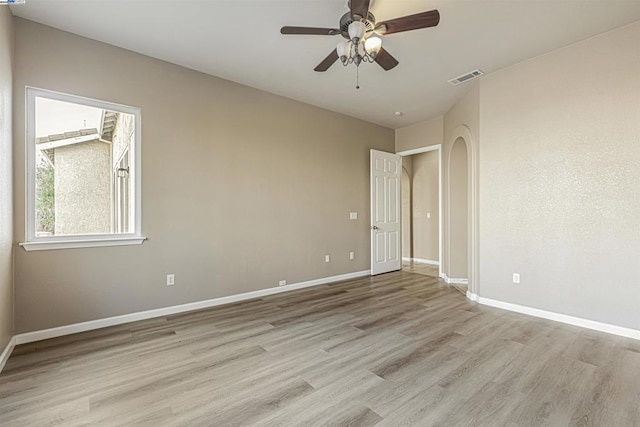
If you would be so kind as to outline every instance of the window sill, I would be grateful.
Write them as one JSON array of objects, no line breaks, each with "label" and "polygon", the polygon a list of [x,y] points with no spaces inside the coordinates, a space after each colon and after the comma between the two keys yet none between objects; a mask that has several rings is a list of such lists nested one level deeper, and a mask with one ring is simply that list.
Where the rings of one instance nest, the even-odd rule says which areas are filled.
[{"label": "window sill", "polygon": [[93,239],[71,240],[56,240],[38,241],[19,243],[26,251],[47,250],[64,249],[113,246],[136,245],[142,244],[147,238],[142,236],[137,237],[118,237]]}]

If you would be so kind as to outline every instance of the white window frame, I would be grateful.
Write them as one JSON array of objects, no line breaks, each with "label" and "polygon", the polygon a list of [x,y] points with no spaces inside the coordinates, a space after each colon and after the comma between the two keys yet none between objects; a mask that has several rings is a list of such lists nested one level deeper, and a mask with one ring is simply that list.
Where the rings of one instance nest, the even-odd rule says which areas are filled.
[{"label": "white window frame", "polygon": [[[141,112],[139,108],[36,88],[27,86],[26,91],[26,163],[25,167],[26,185],[25,242],[18,244],[28,251],[39,250],[129,245],[141,244],[146,238],[141,233]],[[132,216],[134,229],[129,233],[94,234],[63,236],[36,236],[36,218],[35,199],[36,167],[35,100],[39,97],[135,115],[135,137],[131,152],[131,164],[134,166],[129,178],[133,181],[131,197],[133,210]]]}]

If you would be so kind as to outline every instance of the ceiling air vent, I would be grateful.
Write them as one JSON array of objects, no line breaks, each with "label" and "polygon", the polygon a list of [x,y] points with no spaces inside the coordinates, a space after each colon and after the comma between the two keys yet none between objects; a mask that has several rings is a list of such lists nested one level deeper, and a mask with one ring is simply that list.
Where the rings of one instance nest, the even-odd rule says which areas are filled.
[{"label": "ceiling air vent", "polygon": [[482,70],[477,69],[470,72],[464,74],[448,81],[450,84],[455,86],[480,76],[484,74]]}]

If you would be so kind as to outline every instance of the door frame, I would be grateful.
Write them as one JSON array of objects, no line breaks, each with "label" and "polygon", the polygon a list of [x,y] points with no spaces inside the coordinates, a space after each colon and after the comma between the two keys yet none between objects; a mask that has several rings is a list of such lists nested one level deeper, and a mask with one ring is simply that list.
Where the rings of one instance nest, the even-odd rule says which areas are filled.
[{"label": "door frame", "polygon": [[[442,278],[443,258],[443,181],[442,149],[442,143],[408,150],[395,153],[402,157],[434,151],[438,151],[438,259],[438,276]],[[402,248],[402,232],[399,239],[401,239],[400,243]],[[401,210],[400,215],[402,215],[402,205]]]}]

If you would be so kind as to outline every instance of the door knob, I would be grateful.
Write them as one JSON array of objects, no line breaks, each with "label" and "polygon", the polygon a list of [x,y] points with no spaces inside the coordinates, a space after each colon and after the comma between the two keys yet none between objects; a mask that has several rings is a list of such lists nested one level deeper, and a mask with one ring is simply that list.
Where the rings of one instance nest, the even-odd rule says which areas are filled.
[{"label": "door knob", "polygon": [[372,230],[379,230],[379,227],[378,227],[374,225],[369,228]]}]

